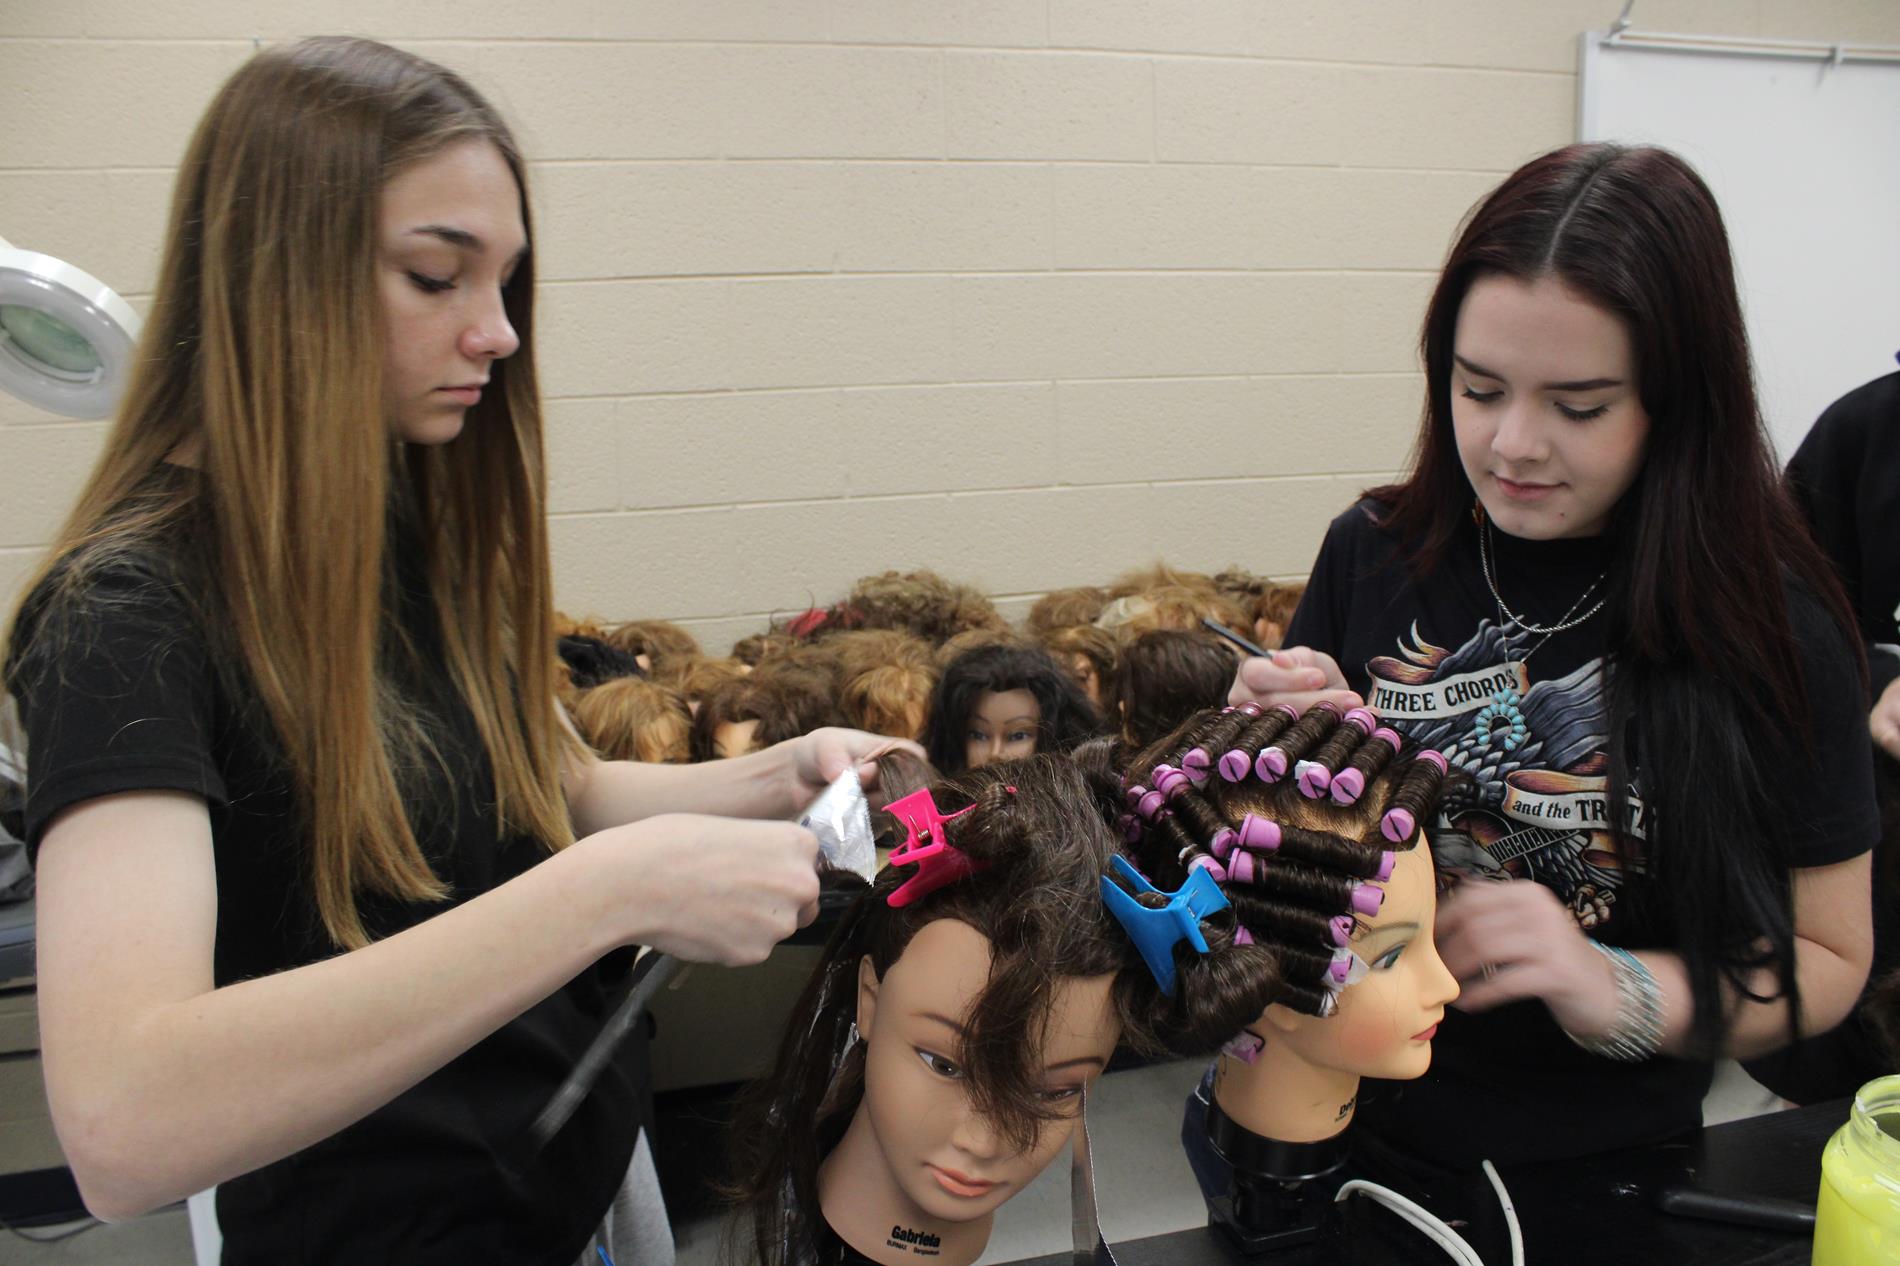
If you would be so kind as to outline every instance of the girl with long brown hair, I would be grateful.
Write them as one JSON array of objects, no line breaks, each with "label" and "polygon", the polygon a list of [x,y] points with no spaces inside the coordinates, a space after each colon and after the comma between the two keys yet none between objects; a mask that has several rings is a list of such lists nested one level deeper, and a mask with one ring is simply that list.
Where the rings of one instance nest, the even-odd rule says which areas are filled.
[{"label": "girl with long brown hair", "polygon": [[1433,1071],[1399,1096],[1367,1094],[1359,1127],[1407,1159],[1441,1169],[1578,1155],[1660,1139],[1697,1126],[1715,1055],[1756,1055],[1837,1023],[1858,995],[1869,962],[1869,848],[1876,836],[1865,678],[1842,591],[1781,489],[1757,402],[1726,233],[1711,193],[1684,161],[1663,150],[1580,144],[1532,160],[1484,199],[1462,226],[1426,312],[1422,340],[1427,393],[1411,471],[1334,520],[1280,653],[1241,665],[1233,700],[1366,703],[1408,741],[1443,752],[1459,782],[1428,829],[1440,866],[1467,874],[1439,908],[1439,946],[1465,991],[1439,1033]]},{"label": "girl with long brown hair", "polygon": [[442,67],[369,41],[324,38],[263,51],[225,83],[181,165],[162,271],[135,378],[94,472],[16,617],[5,662],[29,741],[28,842],[37,855],[40,1020],[53,1119],[88,1206],[105,1218],[128,1217],[217,1183],[224,1262],[575,1262],[597,1244],[627,1260],[671,1260],[658,1204],[626,1069],[615,1070],[532,1162],[520,1144],[530,1123],[599,1027],[614,982],[603,955],[636,942],[699,961],[756,962],[809,915],[817,893],[812,836],[787,822],[739,822],[702,814],[779,818],[890,741],[833,729],[723,765],[691,768],[600,762],[578,741],[555,704],[540,405],[532,346],[533,262],[523,160],[506,126],[470,85]]}]

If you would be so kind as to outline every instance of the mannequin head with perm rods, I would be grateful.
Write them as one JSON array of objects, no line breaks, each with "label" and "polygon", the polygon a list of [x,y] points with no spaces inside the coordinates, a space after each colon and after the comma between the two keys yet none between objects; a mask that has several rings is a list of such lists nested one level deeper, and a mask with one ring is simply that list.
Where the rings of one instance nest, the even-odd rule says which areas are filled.
[{"label": "mannequin head with perm rods", "polygon": [[1429,849],[1419,847],[1420,825],[1434,816],[1446,773],[1436,753],[1401,752],[1398,737],[1360,709],[1344,716],[1323,705],[1297,717],[1288,709],[1206,710],[1142,753],[1127,769],[1129,854],[1158,887],[1176,889],[1203,869],[1231,904],[1233,924],[1208,928],[1209,954],[1177,953],[1176,1020],[1160,1029],[1204,1041],[1207,1011],[1231,1004],[1229,995],[1250,975],[1266,984],[1268,998],[1227,1045],[1216,1075],[1215,1102],[1232,1120],[1260,1137],[1307,1143],[1335,1136],[1351,1122],[1360,1078],[1410,1079],[1427,1071],[1436,1024],[1459,990],[1432,943],[1437,884]]},{"label": "mannequin head with perm rods", "polygon": [[[847,911],[794,1011],[773,1069],[745,1098],[735,1123],[736,1195],[751,1223],[744,1258],[773,1266],[842,1260],[838,1240],[874,1262],[912,1262],[921,1248],[943,1266],[972,1263],[986,1246],[995,1209],[1021,1191],[1068,1142],[1081,1111],[1082,1091],[1101,1074],[1119,1038],[1136,1038],[1128,1018],[1146,1013],[1154,989],[1125,935],[1104,912],[1099,884],[1115,845],[1111,823],[1119,790],[1105,771],[1090,774],[1065,758],[1044,754],[937,781],[927,792],[946,823],[918,842],[928,849],[942,837],[974,865],[919,893],[916,876],[942,877],[932,868],[893,861]],[[891,811],[926,827],[914,803]]]}]

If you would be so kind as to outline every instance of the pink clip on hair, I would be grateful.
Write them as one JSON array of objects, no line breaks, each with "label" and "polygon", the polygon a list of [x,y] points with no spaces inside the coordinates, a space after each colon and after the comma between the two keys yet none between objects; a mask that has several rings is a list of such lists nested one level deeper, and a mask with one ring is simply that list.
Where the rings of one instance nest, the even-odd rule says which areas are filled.
[{"label": "pink clip on hair", "polygon": [[[888,907],[899,908],[917,902],[941,887],[973,873],[981,867],[944,838],[943,825],[972,812],[974,805],[947,816],[941,814],[926,787],[892,802],[885,809],[906,826],[906,840],[890,855],[889,864],[893,866],[915,864],[918,870],[886,898]],[[926,845],[919,842],[926,839],[932,841]]]}]

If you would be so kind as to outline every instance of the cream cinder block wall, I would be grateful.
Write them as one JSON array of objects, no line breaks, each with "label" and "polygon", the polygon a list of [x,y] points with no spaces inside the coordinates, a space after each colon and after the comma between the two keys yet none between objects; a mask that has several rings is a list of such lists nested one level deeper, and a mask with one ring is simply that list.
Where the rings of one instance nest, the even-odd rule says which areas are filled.
[{"label": "cream cinder block wall", "polygon": [[[233,0],[5,0],[0,18],[0,236],[75,261],[142,304],[151,289],[173,167],[211,92],[260,42],[341,30],[399,43],[465,72],[509,114],[533,160],[557,594],[571,611],[686,620],[713,649],[884,567],[930,566],[985,588],[1014,612],[1046,588],[1098,580],[1158,556],[1189,566],[1302,575],[1332,514],[1403,461],[1418,409],[1415,331],[1437,263],[1469,204],[1521,161],[1574,138],[1577,36],[1616,17],[1616,0],[587,0],[284,4]],[[104,426],[58,420],[0,402],[0,592],[10,596],[56,525],[97,448]],[[1900,8],[1889,0],[1640,0],[1635,17],[1646,28],[1896,43]]]}]

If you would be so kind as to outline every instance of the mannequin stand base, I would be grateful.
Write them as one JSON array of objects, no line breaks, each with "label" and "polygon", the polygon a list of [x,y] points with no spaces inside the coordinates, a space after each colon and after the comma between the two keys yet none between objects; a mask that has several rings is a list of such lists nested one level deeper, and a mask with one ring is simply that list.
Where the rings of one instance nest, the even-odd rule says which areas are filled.
[{"label": "mannequin stand base", "polygon": [[1257,1257],[1297,1245],[1313,1244],[1339,1234],[1342,1225],[1334,1198],[1345,1179],[1350,1149],[1344,1134],[1314,1143],[1290,1143],[1257,1135],[1234,1123],[1215,1103],[1209,1102],[1208,1133],[1213,1147],[1234,1169],[1228,1193],[1210,1202],[1210,1221],[1243,1257]]}]

